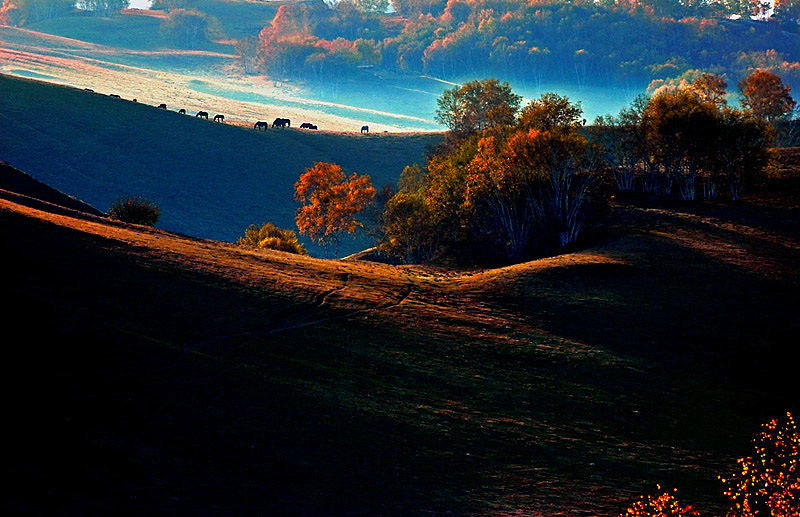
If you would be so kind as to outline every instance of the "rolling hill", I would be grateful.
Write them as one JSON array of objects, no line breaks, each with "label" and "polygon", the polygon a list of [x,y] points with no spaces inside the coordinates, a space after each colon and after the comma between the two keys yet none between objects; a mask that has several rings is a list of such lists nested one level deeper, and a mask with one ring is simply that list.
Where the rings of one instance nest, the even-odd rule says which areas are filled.
[{"label": "rolling hill", "polygon": [[[248,127],[214,123],[145,105],[82,90],[0,75],[0,158],[52,186],[75,196],[104,211],[114,199],[124,195],[141,195],[152,199],[162,208],[161,228],[194,236],[234,241],[249,224],[269,221],[286,228],[294,228],[293,184],[301,173],[316,161],[331,161],[342,166],[345,171],[370,175],[376,187],[395,183],[405,165],[424,162],[425,149],[441,141],[441,134],[362,134],[289,129],[260,132],[252,130],[253,120]],[[371,245],[367,240],[353,241],[343,239],[339,252],[345,256]]]},{"label": "rolling hill", "polygon": [[786,360],[798,333],[798,182],[778,183],[782,197],[753,197],[739,205],[617,206],[606,239],[588,250],[493,270],[460,271],[299,257],[273,251],[248,251],[231,245],[107,220],[30,197],[31,192],[0,191],[0,240],[4,256],[4,352],[9,369],[4,376],[10,450],[2,465],[12,482],[1,504],[5,512],[60,513],[359,515],[618,515],[630,501],[660,485],[679,488],[681,500],[712,510],[721,508],[716,475],[731,469],[762,417],[798,406],[794,363]]}]

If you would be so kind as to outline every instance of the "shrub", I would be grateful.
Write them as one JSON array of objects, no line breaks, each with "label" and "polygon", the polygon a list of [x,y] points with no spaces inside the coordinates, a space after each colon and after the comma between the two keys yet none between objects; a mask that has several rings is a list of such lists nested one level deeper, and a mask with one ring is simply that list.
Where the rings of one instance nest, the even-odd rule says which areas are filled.
[{"label": "shrub", "polygon": [[[639,500],[630,507],[622,514],[618,517],[677,517],[699,514],[689,506],[681,506],[675,497],[668,492],[664,492],[657,497],[648,496]],[[661,488],[659,485],[658,489],[660,492]]]},{"label": "shrub", "polygon": [[281,251],[303,255],[307,255],[308,253],[299,241],[297,235],[294,231],[286,229],[282,229],[271,223],[266,223],[260,226],[252,224],[245,230],[245,235],[238,240],[238,244],[242,246],[271,249]]},{"label": "shrub", "polygon": [[161,212],[159,207],[152,201],[148,199],[139,197],[123,197],[113,202],[107,212],[107,216],[112,219],[128,223],[154,226],[159,219]]},{"label": "shrub", "polygon": [[730,477],[720,478],[724,488],[724,493],[729,499],[731,507],[728,515],[738,517],[753,517],[757,516],[790,517],[800,515],[800,435],[791,413],[787,412],[783,419],[774,419],[763,425],[760,433],[756,435],[753,441],[753,456],[738,459],[738,471],[733,472]]}]

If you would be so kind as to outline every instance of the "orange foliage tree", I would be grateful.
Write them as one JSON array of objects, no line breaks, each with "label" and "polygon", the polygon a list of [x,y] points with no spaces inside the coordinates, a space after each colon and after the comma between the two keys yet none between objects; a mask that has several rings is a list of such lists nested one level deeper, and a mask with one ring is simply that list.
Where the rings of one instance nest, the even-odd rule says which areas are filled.
[{"label": "orange foliage tree", "polygon": [[[694,515],[699,515],[690,505],[685,506],[681,506],[672,493],[664,492],[657,497],[649,496],[643,498],[636,502],[618,517],[674,517]],[[660,485],[657,490],[661,490]]]},{"label": "orange foliage tree", "polygon": [[791,88],[783,83],[780,77],[766,70],[758,69],[741,81],[739,85],[742,95],[741,104],[755,115],[770,122],[784,118],[791,113],[795,105],[795,101],[790,94]]},{"label": "orange foliage tree", "polygon": [[354,173],[348,178],[339,165],[325,162],[317,162],[301,175],[295,185],[295,199],[302,204],[297,213],[296,224],[301,234],[307,235],[319,244],[336,244],[341,233],[353,234],[361,225],[354,217],[370,204],[376,195],[376,190],[372,185],[369,175],[359,175]]},{"label": "orange foliage tree", "polygon": [[791,413],[787,412],[783,419],[774,419],[763,425],[760,433],[756,435],[753,441],[753,456],[738,459],[739,470],[729,478],[720,478],[724,488],[724,494],[730,499],[731,507],[728,515],[732,517],[752,517],[759,516],[782,517],[800,517],[800,436]]}]

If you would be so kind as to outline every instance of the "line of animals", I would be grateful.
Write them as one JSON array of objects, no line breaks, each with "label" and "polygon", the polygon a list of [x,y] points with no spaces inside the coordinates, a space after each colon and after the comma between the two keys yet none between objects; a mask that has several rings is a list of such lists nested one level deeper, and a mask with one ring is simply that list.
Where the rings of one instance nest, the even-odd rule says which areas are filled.
[{"label": "line of animals", "polygon": [[[271,126],[273,128],[291,127],[291,119],[278,117],[274,120]],[[267,130],[271,125],[265,121],[257,121],[254,125],[254,129],[259,130]],[[319,126],[304,121],[300,126],[301,129],[317,130]],[[208,119],[209,113],[201,110],[196,113],[195,117]],[[213,121],[218,121],[224,123],[225,118],[223,114],[217,114],[213,117]],[[363,125],[360,130],[361,134],[369,133],[369,125]],[[166,103],[160,103],[157,107],[166,111],[167,107]],[[118,94],[109,94],[109,97],[113,98],[122,99]],[[182,108],[177,111],[181,114],[186,114],[186,110]],[[94,89],[84,88],[85,91],[94,93]],[[135,98],[131,101],[138,102]]]}]

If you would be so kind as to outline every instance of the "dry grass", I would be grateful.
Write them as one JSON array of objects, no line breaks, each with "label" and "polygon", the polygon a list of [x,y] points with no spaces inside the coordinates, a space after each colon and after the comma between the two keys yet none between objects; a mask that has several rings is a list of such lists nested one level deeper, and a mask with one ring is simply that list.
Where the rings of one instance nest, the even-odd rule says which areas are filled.
[{"label": "dry grass", "polygon": [[[13,508],[40,508],[39,490],[48,490],[64,511],[109,510],[124,499],[140,512],[215,510],[226,512],[361,514],[613,515],[656,483],[679,487],[685,500],[718,510],[716,474],[731,466],[764,414],[795,406],[798,401],[786,355],[798,331],[797,237],[756,202],[685,209],[618,206],[608,238],[591,249],[500,269],[463,272],[352,261],[329,261],[271,251],[254,251],[84,215],[7,192],[0,196],[1,237],[12,276],[5,286],[6,297],[16,300],[10,322],[35,314],[39,324],[26,330],[36,349],[12,345],[19,367],[13,379],[32,381],[43,389],[19,398],[18,439],[41,454],[11,457],[6,466],[24,467]],[[73,466],[76,454],[84,460],[71,482],[61,476]]]}]

